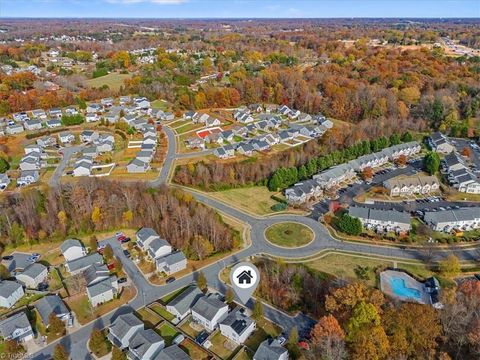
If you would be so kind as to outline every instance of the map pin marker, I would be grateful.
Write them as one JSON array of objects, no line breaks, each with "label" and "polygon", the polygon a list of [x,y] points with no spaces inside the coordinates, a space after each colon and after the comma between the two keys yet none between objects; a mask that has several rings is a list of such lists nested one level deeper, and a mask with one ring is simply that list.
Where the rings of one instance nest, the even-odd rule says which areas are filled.
[{"label": "map pin marker", "polygon": [[251,297],[253,293],[257,287],[260,279],[260,275],[259,271],[256,266],[250,263],[246,262],[242,262],[233,267],[230,273],[230,281],[236,294],[243,304],[246,304]]}]

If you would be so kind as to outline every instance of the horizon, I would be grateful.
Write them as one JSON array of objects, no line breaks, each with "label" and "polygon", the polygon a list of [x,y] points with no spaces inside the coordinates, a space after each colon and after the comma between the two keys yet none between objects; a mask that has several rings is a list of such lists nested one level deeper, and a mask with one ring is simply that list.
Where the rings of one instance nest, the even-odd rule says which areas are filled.
[{"label": "horizon", "polygon": [[326,0],[322,1],[304,0],[293,1],[289,0],[235,0],[227,2],[210,0],[48,0],[2,0],[0,7],[0,18],[8,19],[165,19],[309,19],[480,19],[480,3],[475,0],[442,0],[438,1],[426,0],[367,0],[363,1],[355,0]]}]

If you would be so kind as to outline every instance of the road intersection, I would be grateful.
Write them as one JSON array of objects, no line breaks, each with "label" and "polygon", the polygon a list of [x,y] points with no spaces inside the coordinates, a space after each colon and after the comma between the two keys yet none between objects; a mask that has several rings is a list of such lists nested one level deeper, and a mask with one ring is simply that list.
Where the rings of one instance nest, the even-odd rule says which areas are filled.
[{"label": "road intersection", "polygon": [[[214,263],[165,285],[153,285],[146,280],[133,262],[124,256],[120,243],[114,238],[103,240],[112,246],[115,256],[121,260],[124,269],[134,284],[137,290],[137,296],[127,304],[107,314],[54,342],[35,354],[32,359],[49,359],[56,344],[61,343],[70,353],[73,360],[92,359],[86,345],[93,327],[103,328],[109,325],[120,314],[137,310],[162,297],[195,282],[199,270],[206,276],[209,287],[222,293],[226,292],[226,284],[218,277],[223,269],[252,256],[267,256],[288,259],[303,258],[330,251],[335,252],[344,252],[408,260],[426,260],[427,255],[430,260],[438,260],[454,253],[460,260],[471,261],[479,258],[479,253],[477,247],[453,247],[446,250],[438,250],[433,253],[427,253],[419,248],[384,246],[365,243],[344,241],[334,238],[319,221],[315,209],[312,216],[292,215],[288,214],[260,217],[247,213],[211,197],[204,193],[189,189],[183,188],[194,196],[198,201],[246,224],[250,232],[251,243],[245,248]],[[310,227],[315,233],[315,239],[306,246],[299,248],[286,248],[278,247],[267,241],[264,235],[265,229],[274,224],[285,221],[300,223]],[[305,331],[312,325],[313,320],[302,314],[292,317],[283,312],[264,304],[264,312],[266,317],[282,326],[287,332],[296,325],[300,332]],[[167,126],[163,127],[168,139],[168,146],[164,164],[157,178],[150,183],[151,186],[158,186],[168,182],[174,160],[182,155],[176,153],[176,138],[174,132]],[[247,306],[252,307],[254,302],[250,301]]]}]

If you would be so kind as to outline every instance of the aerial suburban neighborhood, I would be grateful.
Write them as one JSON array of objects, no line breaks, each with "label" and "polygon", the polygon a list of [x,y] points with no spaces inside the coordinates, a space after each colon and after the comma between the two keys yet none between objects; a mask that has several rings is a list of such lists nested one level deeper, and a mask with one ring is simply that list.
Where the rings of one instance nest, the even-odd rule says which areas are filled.
[{"label": "aerial suburban neighborhood", "polygon": [[480,18],[478,4],[469,0],[416,1],[413,7],[400,0],[321,2],[302,0],[216,2],[212,0],[158,1],[33,1],[2,2],[0,34],[0,356],[8,359],[69,360],[312,360],[477,359],[480,353]]}]

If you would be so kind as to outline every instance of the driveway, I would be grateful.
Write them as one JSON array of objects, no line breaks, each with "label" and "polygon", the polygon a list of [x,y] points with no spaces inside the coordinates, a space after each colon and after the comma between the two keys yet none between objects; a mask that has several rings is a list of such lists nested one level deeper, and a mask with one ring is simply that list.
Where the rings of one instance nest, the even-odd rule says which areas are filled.
[{"label": "driveway", "polygon": [[61,176],[62,176],[67,166],[69,161],[75,153],[79,152],[83,147],[83,145],[81,145],[77,146],[65,147],[60,150],[63,154],[63,156],[59,164],[58,165],[49,181],[49,186],[53,187],[57,187],[59,185]]}]

